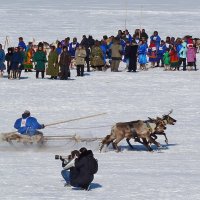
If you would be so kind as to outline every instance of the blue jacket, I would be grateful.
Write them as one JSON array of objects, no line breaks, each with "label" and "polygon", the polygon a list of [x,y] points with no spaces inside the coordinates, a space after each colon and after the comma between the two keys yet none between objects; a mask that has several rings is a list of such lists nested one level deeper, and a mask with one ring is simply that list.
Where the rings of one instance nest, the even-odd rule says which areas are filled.
[{"label": "blue jacket", "polygon": [[167,48],[165,44],[163,45],[159,45],[159,47],[157,53],[158,58],[162,59],[163,56],[166,51]]},{"label": "blue jacket", "polygon": [[156,47],[158,50],[160,43],[161,39],[159,35],[155,36],[153,34],[150,38],[151,41],[155,41]]},{"label": "blue jacket", "polygon": [[73,43],[73,42],[69,44],[69,52],[71,56],[71,57],[75,57],[75,52],[77,48],[79,45],[79,43],[78,42],[74,44]]},{"label": "blue jacket", "polygon": [[127,36],[126,34],[126,38],[131,44],[132,40],[132,37],[129,33]]},{"label": "blue jacket", "polygon": [[26,46],[24,42],[25,41],[21,41],[20,43],[19,41],[18,47],[21,47],[26,50]]},{"label": "blue jacket", "polygon": [[0,51],[0,70],[4,70],[5,68],[4,61],[5,63],[5,53],[3,49],[1,50]]},{"label": "blue jacket", "polygon": [[105,64],[106,62],[107,55],[106,55],[108,48],[106,44],[102,44],[100,47],[103,53],[103,58]]},{"label": "blue jacket", "polygon": [[25,119],[21,118],[17,119],[14,125],[14,128],[18,130],[19,133],[32,136],[33,135],[36,133],[37,129],[41,129],[43,128],[41,124],[38,123],[36,118],[32,117],[29,117]]},{"label": "blue jacket", "polygon": [[56,47],[56,51],[59,56],[62,52],[62,48],[58,47],[57,49]]},{"label": "blue jacket", "polygon": [[147,49],[148,47],[146,43],[144,44],[139,45],[138,52],[139,56],[141,54],[147,54]]},{"label": "blue jacket", "polygon": [[186,58],[187,56],[187,44],[188,43],[184,42],[180,45],[182,45],[182,47],[179,52],[179,57],[182,58]]},{"label": "blue jacket", "polygon": [[22,64],[23,60],[23,57],[22,57],[20,52],[14,52],[12,57],[11,64],[11,69],[13,70],[17,70],[18,69],[18,65],[21,64]]}]

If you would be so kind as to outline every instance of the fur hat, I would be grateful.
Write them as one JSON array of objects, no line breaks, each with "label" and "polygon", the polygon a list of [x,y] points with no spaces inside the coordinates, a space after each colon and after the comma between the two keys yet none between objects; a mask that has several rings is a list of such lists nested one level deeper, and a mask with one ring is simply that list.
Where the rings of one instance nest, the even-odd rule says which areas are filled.
[{"label": "fur hat", "polygon": [[22,115],[23,120],[24,119],[30,116],[30,111],[27,110],[26,109]]}]

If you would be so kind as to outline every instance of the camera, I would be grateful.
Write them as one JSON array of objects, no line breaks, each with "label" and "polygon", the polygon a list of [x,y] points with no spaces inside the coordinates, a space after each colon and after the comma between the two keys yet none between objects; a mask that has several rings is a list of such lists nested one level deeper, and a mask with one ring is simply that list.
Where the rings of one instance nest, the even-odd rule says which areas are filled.
[{"label": "camera", "polygon": [[58,160],[58,159],[62,159],[62,156],[58,155],[55,155],[55,159]]}]

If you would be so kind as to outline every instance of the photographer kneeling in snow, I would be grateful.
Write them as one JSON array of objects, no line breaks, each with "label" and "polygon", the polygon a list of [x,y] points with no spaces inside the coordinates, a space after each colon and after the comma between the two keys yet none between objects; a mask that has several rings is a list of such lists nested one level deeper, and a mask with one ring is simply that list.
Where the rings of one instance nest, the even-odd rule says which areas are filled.
[{"label": "photographer kneeling in snow", "polygon": [[[98,163],[96,159],[94,158],[93,153],[91,150],[88,150],[84,147],[79,150],[80,154],[79,156],[75,155],[73,159],[65,166],[63,171],[61,173],[67,183],[74,187],[79,187],[85,190],[89,190],[89,187],[94,178],[94,174],[97,173],[98,169]],[[66,172],[66,170],[70,170],[70,172]]]}]

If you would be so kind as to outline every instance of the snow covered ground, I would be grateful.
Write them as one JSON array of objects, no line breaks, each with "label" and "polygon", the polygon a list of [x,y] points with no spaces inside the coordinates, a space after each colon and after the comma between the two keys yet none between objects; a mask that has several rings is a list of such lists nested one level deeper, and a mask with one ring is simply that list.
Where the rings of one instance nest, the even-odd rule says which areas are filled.
[{"label": "snow covered ground", "polygon": [[[66,81],[43,79],[35,80],[35,73],[23,73],[23,79],[11,81],[5,78],[0,80],[0,115],[1,119],[0,132],[13,131],[13,124],[16,118],[20,117],[22,112],[27,109],[42,123],[48,124],[56,121],[65,120],[106,112],[108,114],[92,118],[68,123],[44,129],[44,135],[68,135],[77,134],[83,137],[103,137],[109,134],[111,126],[115,123],[121,121],[128,121],[158,116],[167,113],[171,109],[175,110],[171,116],[178,120],[175,126],[169,126],[166,131],[169,141],[168,148],[159,152],[149,153],[140,145],[132,141],[136,150],[130,151],[125,141],[120,143],[122,153],[116,153],[110,148],[101,153],[98,152],[98,142],[77,144],[68,141],[48,143],[43,147],[17,145],[11,146],[5,143],[0,143],[0,195],[2,200],[35,200],[64,199],[77,200],[87,199],[91,200],[114,199],[118,200],[125,199],[133,199],[142,200],[146,199],[165,200],[200,200],[199,186],[200,169],[199,155],[200,151],[199,140],[200,98],[200,71],[182,72],[165,72],[158,68],[136,73],[128,73],[124,71],[119,73],[103,72],[94,72],[88,73],[83,77],[76,77],[73,69],[71,80]],[[13,44],[17,41],[18,36],[22,35],[27,41],[34,37],[38,40],[45,40],[50,41],[67,36],[76,36],[80,38],[82,34],[90,33],[99,38],[104,34],[114,34],[119,28],[124,29],[124,4],[120,1],[101,2],[91,1],[28,1],[22,0],[14,2],[10,1],[1,2],[0,15],[3,20],[1,26],[0,42],[3,43],[5,36],[9,35]],[[172,0],[162,2],[158,4],[153,0],[151,4],[147,1],[138,1],[134,4],[127,1],[129,9],[127,18],[129,30],[135,29],[139,24],[141,5],[144,11],[142,15],[142,24],[150,34],[156,28],[164,38],[169,34],[179,35],[190,34],[198,37],[200,31],[198,26],[200,6],[198,1],[187,2],[177,1],[179,4],[177,12],[172,5]],[[82,191],[64,187],[60,172],[62,168],[60,161],[54,159],[54,154],[68,155],[71,150],[82,147],[82,145],[92,149],[99,162],[99,170],[95,177],[90,192]],[[164,144],[164,137],[159,137],[158,141]],[[91,127],[100,127],[101,125],[106,127],[85,129]],[[155,25],[148,21],[154,20]],[[200,62],[198,57],[198,67]],[[125,68],[121,64],[121,69]]]}]

